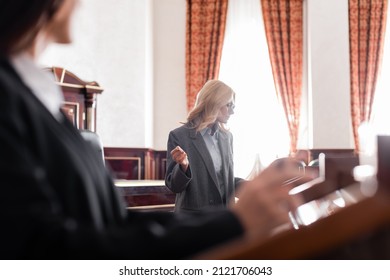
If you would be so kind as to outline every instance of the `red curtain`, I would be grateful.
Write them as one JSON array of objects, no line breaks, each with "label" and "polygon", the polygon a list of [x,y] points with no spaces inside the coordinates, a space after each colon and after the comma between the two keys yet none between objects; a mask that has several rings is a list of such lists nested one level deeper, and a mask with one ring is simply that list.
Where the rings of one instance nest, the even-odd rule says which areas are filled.
[{"label": "red curtain", "polygon": [[303,43],[303,0],[261,0],[265,28],[269,52],[273,74],[276,92],[280,101],[282,102],[286,116],[290,135],[290,153],[296,152],[298,137],[300,113],[300,109],[302,90],[302,65],[303,51],[302,47]]},{"label": "red curtain", "polygon": [[218,76],[225,30],[228,0],[187,0],[186,27],[186,85],[187,107],[188,110],[192,109],[198,92],[207,80],[212,79],[216,79]]},{"label": "red curtain", "polygon": [[350,51],[350,74],[351,96],[351,111],[353,132],[356,150],[359,151],[359,146],[358,129],[361,123],[370,119],[373,101],[377,79],[382,59],[385,31],[387,11],[387,0],[349,0],[349,29]]}]

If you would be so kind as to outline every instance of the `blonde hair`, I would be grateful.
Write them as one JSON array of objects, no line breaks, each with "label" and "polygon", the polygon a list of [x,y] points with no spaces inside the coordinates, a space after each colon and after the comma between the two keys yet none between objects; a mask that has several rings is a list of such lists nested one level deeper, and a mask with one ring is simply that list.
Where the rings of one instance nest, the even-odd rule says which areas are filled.
[{"label": "blonde hair", "polygon": [[[208,80],[204,85],[197,95],[196,101],[193,109],[188,113],[187,121],[193,129],[195,127],[197,132],[205,128],[209,125],[216,122],[220,109],[231,101],[232,98],[235,99],[235,92],[227,85],[221,81],[217,80]],[[227,130],[223,123],[218,123],[221,128]]]}]

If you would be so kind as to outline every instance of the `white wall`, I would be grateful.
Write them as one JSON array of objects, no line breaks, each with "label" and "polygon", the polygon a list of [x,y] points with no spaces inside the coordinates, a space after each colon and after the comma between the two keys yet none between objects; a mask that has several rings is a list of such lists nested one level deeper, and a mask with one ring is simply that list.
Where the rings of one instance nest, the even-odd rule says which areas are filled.
[{"label": "white wall", "polygon": [[306,0],[307,20],[307,31],[308,93],[308,118],[309,128],[308,138],[309,148],[354,148],[353,142],[350,109],[350,89],[349,66],[349,41],[348,18],[348,0],[328,0],[324,1],[312,0]]},{"label": "white wall", "polygon": [[154,0],[154,7],[154,77],[154,121],[155,125],[154,130],[154,148],[158,150],[165,150],[169,131],[179,126],[181,121],[185,121],[187,113],[186,108],[185,83],[185,37],[186,11],[185,0]]},{"label": "white wall", "polygon": [[44,66],[62,66],[87,81],[95,80],[106,90],[98,97],[97,118],[97,131],[106,147],[146,147],[165,150],[168,132],[186,118],[185,94],[185,0],[118,0],[109,3],[104,0],[82,0],[74,21],[74,43],[69,46],[52,46],[45,52],[40,61]]},{"label": "white wall", "polygon": [[[76,17],[74,28],[74,43],[70,46],[55,46],[48,49],[40,61],[46,66],[60,66],[66,68],[85,80],[97,80],[105,90],[98,98],[97,131],[101,136],[105,146],[112,147],[148,147],[160,150],[165,150],[168,133],[186,119],[185,79],[185,0],[117,0],[109,3],[104,0],[83,0]],[[310,74],[307,78],[308,99],[307,112],[309,125],[305,135],[309,139],[301,139],[300,143],[308,143],[308,148],[353,148],[350,120],[349,87],[348,21],[348,0],[306,0],[308,26],[307,47],[308,51],[307,66]]]}]

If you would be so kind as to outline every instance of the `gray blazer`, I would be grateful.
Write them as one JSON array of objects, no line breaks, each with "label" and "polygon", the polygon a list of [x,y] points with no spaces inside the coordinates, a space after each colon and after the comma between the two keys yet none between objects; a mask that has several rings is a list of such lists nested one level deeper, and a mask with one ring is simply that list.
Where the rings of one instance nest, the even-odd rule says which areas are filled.
[{"label": "gray blazer", "polygon": [[[226,193],[227,201],[224,201],[219,189],[217,175],[214,168],[213,161],[201,134],[197,132],[186,124],[170,132],[167,145],[167,170],[165,179],[165,183],[168,188],[176,194],[175,211],[197,211],[205,208],[214,207],[225,207],[235,195],[235,188],[241,179],[234,177],[233,168],[233,138],[230,132],[219,130],[219,147],[222,154],[224,184],[226,187]],[[189,168],[187,172],[183,172],[179,165],[172,158],[170,152],[178,145],[186,152],[190,163]]]}]

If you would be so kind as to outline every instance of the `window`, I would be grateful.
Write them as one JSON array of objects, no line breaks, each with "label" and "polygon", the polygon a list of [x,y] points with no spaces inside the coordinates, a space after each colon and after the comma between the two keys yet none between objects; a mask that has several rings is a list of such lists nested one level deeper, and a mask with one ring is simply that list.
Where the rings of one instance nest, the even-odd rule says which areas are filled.
[{"label": "window", "polygon": [[235,176],[246,178],[255,166],[266,166],[278,157],[282,157],[288,155],[290,139],[282,105],[278,101],[275,90],[268,50],[259,0],[229,0],[228,10],[224,44],[222,54],[219,78],[234,89],[236,93],[236,102],[235,113],[230,119],[228,124],[234,137],[234,154]]}]

